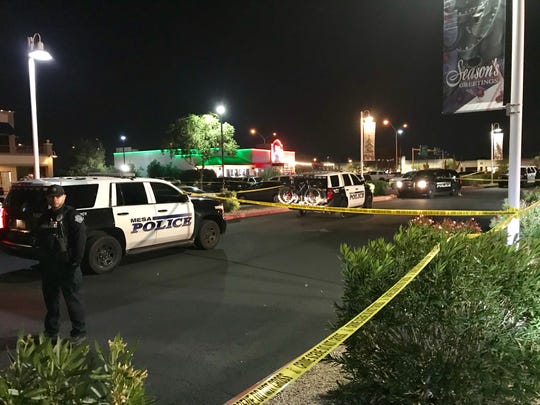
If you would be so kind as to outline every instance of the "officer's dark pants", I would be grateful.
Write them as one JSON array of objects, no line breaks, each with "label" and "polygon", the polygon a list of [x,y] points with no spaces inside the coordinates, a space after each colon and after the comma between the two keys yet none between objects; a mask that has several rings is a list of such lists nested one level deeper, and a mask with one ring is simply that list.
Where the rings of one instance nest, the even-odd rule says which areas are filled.
[{"label": "officer's dark pants", "polygon": [[41,266],[42,272],[42,290],[47,312],[44,324],[46,336],[54,337],[59,334],[60,326],[60,291],[62,292],[68,311],[69,316],[72,324],[71,336],[74,337],[86,334],[85,315],[84,306],[81,293],[82,281],[82,274],[80,266],[73,270],[65,268],[65,265],[49,263]]}]

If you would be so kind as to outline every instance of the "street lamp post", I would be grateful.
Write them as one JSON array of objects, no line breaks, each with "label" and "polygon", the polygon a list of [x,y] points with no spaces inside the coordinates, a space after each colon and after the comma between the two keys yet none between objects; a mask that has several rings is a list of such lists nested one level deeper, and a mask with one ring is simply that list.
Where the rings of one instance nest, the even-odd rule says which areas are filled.
[{"label": "street lamp post", "polygon": [[398,135],[401,135],[403,132],[403,128],[407,128],[408,124],[404,123],[400,128],[396,129],[388,119],[386,119],[382,122],[385,126],[389,126],[393,129],[395,136],[395,170],[401,172],[400,162],[398,162]]},{"label": "street lamp post", "polygon": [[491,126],[490,136],[491,140],[491,183],[493,186],[494,176],[494,167],[495,139],[495,135],[501,133],[502,131],[499,124],[497,123],[492,123]]},{"label": "street lamp post", "polygon": [[35,64],[35,60],[42,61],[48,61],[53,59],[49,52],[45,51],[44,44],[41,40],[41,34],[37,33],[30,37],[27,37],[28,41],[28,57],[30,92],[33,144],[34,166],[34,178],[39,179],[40,177],[39,150],[39,143],[37,117],[36,94]]},{"label": "street lamp post", "polygon": [[263,141],[263,144],[266,145],[266,141],[265,137],[261,134],[254,128],[253,128],[251,129],[250,130],[250,134],[253,135],[257,135],[261,137]]},{"label": "street lamp post", "polygon": [[126,168],[125,151],[125,142],[127,138],[125,135],[121,135],[120,138],[120,139],[122,142],[122,146],[123,160],[122,169],[123,171],[127,171]]},{"label": "street lamp post", "polygon": [[363,162],[364,158],[364,126],[366,121],[368,120],[372,121],[374,117],[371,117],[370,112],[367,110],[363,110],[362,112],[361,110],[360,121],[360,172],[362,179],[363,177],[363,170],[364,166]]},{"label": "street lamp post", "polygon": [[223,122],[223,116],[226,110],[224,106],[220,104],[216,107],[216,111],[218,115],[220,120],[221,140],[221,161],[222,183],[222,191],[225,187],[225,182],[224,161],[224,143]]}]

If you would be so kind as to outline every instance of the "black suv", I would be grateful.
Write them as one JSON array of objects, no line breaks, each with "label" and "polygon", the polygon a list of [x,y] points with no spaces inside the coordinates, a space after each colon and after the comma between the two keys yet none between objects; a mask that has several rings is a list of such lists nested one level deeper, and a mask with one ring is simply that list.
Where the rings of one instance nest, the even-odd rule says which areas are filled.
[{"label": "black suv", "polygon": [[415,196],[424,196],[428,198],[432,198],[437,194],[459,195],[461,188],[461,180],[459,175],[455,170],[447,169],[424,169],[413,173],[410,177],[406,177],[401,180],[396,182],[396,188],[398,197],[403,197],[408,195]]}]

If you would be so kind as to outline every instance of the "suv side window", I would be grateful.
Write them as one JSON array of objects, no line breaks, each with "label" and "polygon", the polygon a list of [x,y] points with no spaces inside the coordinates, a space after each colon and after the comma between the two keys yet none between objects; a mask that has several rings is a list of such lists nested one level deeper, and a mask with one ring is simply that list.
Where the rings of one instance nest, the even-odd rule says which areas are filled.
[{"label": "suv side window", "polygon": [[140,182],[131,182],[129,183],[116,183],[116,190],[117,204],[118,206],[135,205],[141,205],[148,203],[145,187],[144,189],[144,183]]},{"label": "suv side window", "polygon": [[351,180],[349,176],[349,174],[345,173],[341,176],[343,176],[344,186],[351,186],[352,184]]},{"label": "suv side window", "polygon": [[354,185],[361,185],[363,184],[359,177],[354,174],[350,174],[352,181]]},{"label": "suv side window", "polygon": [[161,203],[174,203],[180,201],[180,192],[172,187],[162,183],[156,182],[151,182],[150,184],[153,191],[155,197],[156,203],[160,204]]},{"label": "suv side window", "polygon": [[86,184],[82,185],[78,185],[64,186],[66,194],[66,203],[71,206],[75,208],[89,208],[94,207],[96,200],[98,188],[98,184]]},{"label": "suv side window", "polygon": [[331,175],[330,178],[330,187],[333,188],[338,187],[340,186],[339,181],[339,176],[337,175]]}]

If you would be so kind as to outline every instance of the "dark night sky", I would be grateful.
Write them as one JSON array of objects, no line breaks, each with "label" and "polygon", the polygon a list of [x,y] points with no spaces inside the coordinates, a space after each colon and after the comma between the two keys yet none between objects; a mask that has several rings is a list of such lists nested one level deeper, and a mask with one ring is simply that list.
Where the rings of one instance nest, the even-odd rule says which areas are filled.
[{"label": "dark night sky", "polygon": [[[100,138],[111,156],[121,133],[128,137],[127,144],[139,149],[157,149],[168,125],[176,119],[190,113],[200,114],[212,111],[221,100],[228,108],[226,118],[236,129],[236,139],[241,147],[252,147],[261,140],[248,135],[249,127],[256,127],[264,134],[278,132],[287,149],[295,150],[300,157],[316,157],[344,161],[349,157],[359,160],[359,113],[367,108],[380,121],[388,116],[396,126],[407,121],[410,130],[400,139],[401,150],[410,158],[411,147],[425,144],[443,148],[458,158],[489,158],[490,124],[498,121],[508,134],[508,119],[503,111],[442,116],[442,0],[239,0],[219,1],[197,0],[137,2],[115,1],[0,1],[1,26],[0,109],[14,110],[17,135],[30,144],[31,136],[26,37],[38,31],[55,61],[37,65],[38,114],[40,139],[51,139],[59,156],[57,165],[61,167],[72,141],[78,137]],[[526,5],[525,79],[524,93],[523,158],[540,155],[540,126],[537,111],[540,106],[539,41],[540,1],[529,0]],[[377,158],[392,158],[394,154],[394,132],[381,124],[377,128]],[[511,33],[507,31],[506,80],[508,89]],[[505,136],[505,157],[509,137]],[[510,101],[507,89],[504,102]]]}]

